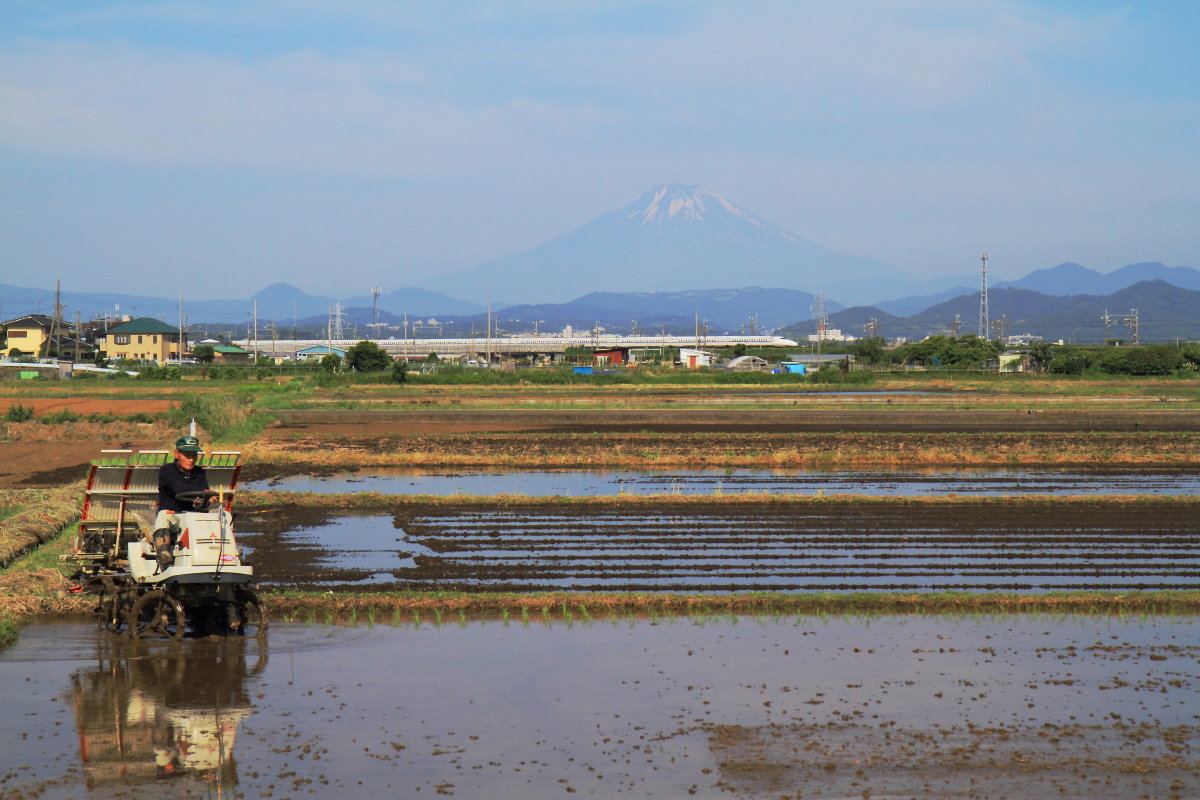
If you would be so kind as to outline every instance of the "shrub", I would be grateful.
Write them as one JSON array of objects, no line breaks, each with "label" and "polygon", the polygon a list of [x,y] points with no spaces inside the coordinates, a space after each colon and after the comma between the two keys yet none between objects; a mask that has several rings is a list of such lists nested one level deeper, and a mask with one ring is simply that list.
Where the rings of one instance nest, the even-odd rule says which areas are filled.
[{"label": "shrub", "polygon": [[7,410],[5,416],[5,421],[18,423],[32,419],[34,415],[34,409],[31,407],[27,407],[19,403],[13,403]]}]

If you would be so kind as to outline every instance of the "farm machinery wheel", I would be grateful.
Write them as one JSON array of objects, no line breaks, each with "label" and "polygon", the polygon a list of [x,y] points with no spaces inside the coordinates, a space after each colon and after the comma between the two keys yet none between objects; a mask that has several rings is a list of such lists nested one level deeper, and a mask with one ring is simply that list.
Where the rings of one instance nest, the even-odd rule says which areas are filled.
[{"label": "farm machinery wheel", "polygon": [[261,639],[265,638],[267,634],[269,623],[265,610],[254,592],[245,591],[239,593],[237,600],[237,608],[239,619],[231,628],[236,627],[236,631],[244,636],[251,636]]},{"label": "farm machinery wheel", "polygon": [[123,631],[127,622],[129,613],[135,597],[123,577],[105,574],[91,577],[83,585],[83,591],[98,596],[97,605],[94,611],[100,630],[115,633],[119,633]]},{"label": "farm machinery wheel", "polygon": [[128,628],[131,636],[136,639],[158,636],[177,641],[183,638],[186,626],[185,610],[180,602],[162,591],[155,590],[145,593],[134,602],[128,616]]}]

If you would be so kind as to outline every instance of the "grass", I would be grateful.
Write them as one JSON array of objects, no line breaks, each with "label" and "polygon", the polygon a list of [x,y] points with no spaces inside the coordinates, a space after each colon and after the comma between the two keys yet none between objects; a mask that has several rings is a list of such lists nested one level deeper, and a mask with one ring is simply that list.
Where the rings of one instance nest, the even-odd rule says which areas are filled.
[{"label": "grass", "polygon": [[268,413],[255,410],[251,393],[229,392],[196,394],[184,398],[178,407],[169,412],[168,419],[175,428],[182,429],[193,419],[208,432],[214,444],[227,445],[244,443],[259,435],[273,419]]},{"label": "grass", "polygon": [[330,619],[343,622],[366,615],[372,618],[443,624],[446,619],[494,619],[506,622],[517,617],[527,624],[534,615],[545,621],[606,620],[624,617],[759,617],[920,614],[949,615],[1050,613],[1055,614],[1160,615],[1200,613],[1200,591],[1126,592],[1076,592],[1041,594],[932,592],[928,593],[752,593],[719,595],[658,593],[500,593],[408,592],[338,595],[321,592],[288,592],[262,594],[274,617],[285,620]]}]

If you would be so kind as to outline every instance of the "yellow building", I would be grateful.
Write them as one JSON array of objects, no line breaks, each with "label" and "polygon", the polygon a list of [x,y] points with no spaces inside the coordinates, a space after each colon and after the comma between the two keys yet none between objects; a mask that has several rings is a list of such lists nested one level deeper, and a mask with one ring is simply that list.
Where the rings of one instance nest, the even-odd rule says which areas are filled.
[{"label": "yellow building", "polygon": [[74,335],[68,323],[43,314],[33,314],[0,323],[0,336],[6,340],[4,347],[4,356],[17,349],[23,355],[31,355],[42,357],[49,355],[49,350],[58,350],[57,343]]},{"label": "yellow building", "polygon": [[97,340],[98,347],[109,360],[126,359],[145,362],[178,362],[182,351],[187,349],[186,333],[182,338],[182,349],[180,330],[153,318],[143,317],[110,328],[105,336]]}]

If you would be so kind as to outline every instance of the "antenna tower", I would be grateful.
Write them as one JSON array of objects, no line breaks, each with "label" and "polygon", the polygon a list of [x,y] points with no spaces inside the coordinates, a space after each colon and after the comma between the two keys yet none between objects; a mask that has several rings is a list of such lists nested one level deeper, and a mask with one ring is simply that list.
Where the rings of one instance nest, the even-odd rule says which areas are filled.
[{"label": "antenna tower", "polygon": [[979,334],[980,338],[987,339],[989,334],[989,319],[988,298],[987,275],[987,263],[989,259],[989,254],[985,251],[981,256],[981,266],[980,270],[981,276],[980,304],[979,313]]},{"label": "antenna tower", "polygon": [[372,301],[372,319],[373,335],[378,336],[379,316],[378,299],[381,294],[381,287],[377,286],[371,287]]}]

